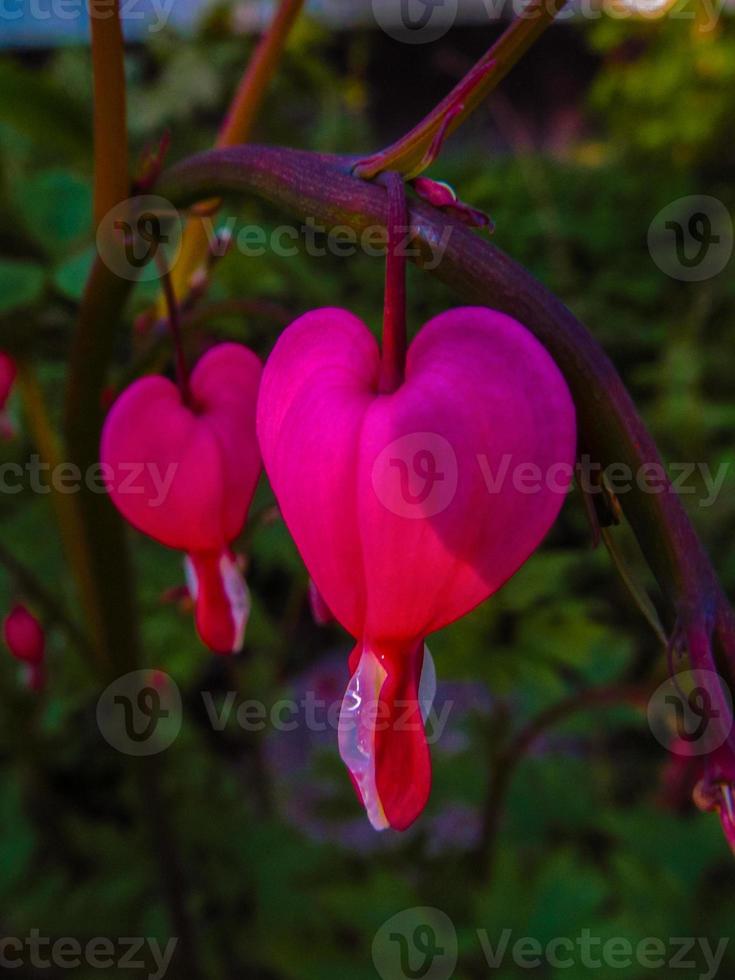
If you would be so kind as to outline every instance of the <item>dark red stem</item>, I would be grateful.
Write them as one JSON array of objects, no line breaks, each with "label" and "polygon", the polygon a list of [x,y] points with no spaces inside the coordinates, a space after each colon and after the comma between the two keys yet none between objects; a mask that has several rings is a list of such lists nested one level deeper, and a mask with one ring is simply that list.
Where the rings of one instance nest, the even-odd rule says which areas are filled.
[{"label": "dark red stem", "polygon": [[170,275],[167,271],[162,273],[162,282],[168,313],[168,322],[175,354],[177,380],[183,403],[189,407],[192,403],[189,381],[189,374],[183,346],[179,306]]},{"label": "dark red stem", "polygon": [[404,179],[398,172],[391,172],[384,177],[389,201],[387,229],[386,276],[385,283],[382,350],[379,384],[380,393],[389,394],[397,390],[404,380],[407,342],[406,333],[406,257],[405,240],[408,233],[408,215]]}]

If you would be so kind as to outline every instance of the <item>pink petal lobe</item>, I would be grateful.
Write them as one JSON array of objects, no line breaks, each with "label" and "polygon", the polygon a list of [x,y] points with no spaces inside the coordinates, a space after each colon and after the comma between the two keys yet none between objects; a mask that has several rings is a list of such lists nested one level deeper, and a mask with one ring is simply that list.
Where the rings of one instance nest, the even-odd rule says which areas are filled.
[{"label": "pink petal lobe", "polygon": [[361,428],[377,382],[378,345],[364,324],[348,311],[328,308],[300,316],[280,337],[264,369],[258,405],[258,436],[267,472],[285,521],[321,595],[338,620],[354,635],[360,635],[365,601],[356,501],[358,458]]},{"label": "pink petal lobe", "polygon": [[[538,546],[559,513],[571,480],[575,449],[575,418],[572,400],[561,374],[547,352],[526,329],[505,315],[479,308],[462,308],[439,315],[421,329],[409,350],[405,383],[396,393],[374,401],[362,431],[359,515],[368,598],[365,631],[378,640],[424,636],[459,618],[501,587]],[[524,467],[530,467],[531,480],[523,484]]]},{"label": "pink petal lobe", "polygon": [[245,630],[250,610],[250,598],[248,589],[235,558],[228,550],[221,552],[194,553],[187,555],[185,565],[190,592],[195,604],[195,619],[198,633],[205,645],[215,652],[225,654],[237,652],[242,648]]},{"label": "pink petal lobe", "polygon": [[108,414],[102,434],[101,458],[109,491],[116,506],[132,525],[165,545],[187,551],[219,551],[226,547],[242,529],[257,482],[261,466],[255,433],[255,406],[261,367],[256,356],[238,344],[222,344],[205,353],[191,374],[191,388],[195,403],[193,408],[183,404],[177,387],[168,379],[156,376],[139,379],[121,394]]},{"label": "pink petal lobe", "polygon": [[119,396],[108,415],[102,434],[101,459],[109,492],[117,508],[133,526],[169,547],[190,550],[218,549],[226,544],[221,515],[224,495],[221,454],[216,440],[206,422],[182,405],[179,391],[171,381],[162,377],[146,377],[135,382]]},{"label": "pink petal lobe", "polygon": [[227,541],[231,541],[241,532],[260,475],[261,461],[255,429],[257,399],[262,369],[261,361],[251,350],[238,343],[222,343],[212,348],[200,359],[191,375],[191,389],[198,408],[218,442],[221,453],[224,496],[223,532]]}]

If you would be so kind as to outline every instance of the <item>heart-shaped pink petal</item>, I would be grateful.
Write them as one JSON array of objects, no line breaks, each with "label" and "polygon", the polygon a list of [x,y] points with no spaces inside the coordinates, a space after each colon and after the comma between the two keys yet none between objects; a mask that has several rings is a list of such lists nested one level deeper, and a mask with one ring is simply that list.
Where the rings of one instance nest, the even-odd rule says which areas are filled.
[{"label": "heart-shaped pink petal", "polygon": [[239,344],[225,343],[211,349],[200,360],[189,378],[193,405],[183,405],[179,389],[169,380],[160,376],[146,377],[132,384],[114,403],[105,422],[101,447],[101,459],[109,492],[116,506],[131,524],[167,546],[191,552],[221,552],[238,535],[243,526],[259,475],[260,462],[255,431],[255,409],[261,366],[255,354]]},{"label": "heart-shaped pink petal", "polygon": [[[558,514],[571,480],[576,440],[574,407],[564,379],[548,353],[522,325],[505,315],[483,308],[468,307],[445,312],[422,327],[408,352],[404,383],[390,395],[378,394],[379,350],[367,327],[346,310],[316,310],[298,319],[281,337],[264,371],[258,406],[258,433],[266,469],[286,522],[317,587],[331,611],[384,669],[379,698],[394,721],[397,698],[416,701],[416,650],[422,650],[426,635],[451,623],[498,589],[535,550]],[[424,804],[428,779],[414,735],[401,730],[392,722],[379,731],[373,720],[368,747],[379,799],[370,805],[393,826],[407,826]],[[378,682],[381,674],[368,659],[364,668],[367,687]],[[403,771],[411,759],[418,760],[418,773]]]}]

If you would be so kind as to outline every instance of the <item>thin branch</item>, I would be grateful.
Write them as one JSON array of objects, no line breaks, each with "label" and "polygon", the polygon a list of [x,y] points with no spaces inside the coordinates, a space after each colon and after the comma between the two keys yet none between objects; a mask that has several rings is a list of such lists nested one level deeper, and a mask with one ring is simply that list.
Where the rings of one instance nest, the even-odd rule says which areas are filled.
[{"label": "thin branch", "polygon": [[[36,449],[50,476],[48,481],[51,502],[58,526],[61,543],[91,635],[98,638],[100,631],[96,614],[95,591],[92,568],[81,535],[81,523],[76,494],[61,493],[56,488],[53,476],[62,464],[62,453],[56,433],[52,425],[43,392],[32,366],[24,359],[17,359],[18,374],[17,381],[26,421]],[[100,652],[98,644],[86,640],[81,646],[84,652],[92,652],[99,657]]]},{"label": "thin branch", "polygon": [[626,685],[615,683],[582,691],[564,698],[542,711],[511,739],[508,745],[500,750],[491,769],[489,787],[484,806],[482,828],[479,847],[472,854],[472,867],[475,873],[486,881],[490,879],[498,833],[508,790],[518,766],[536,741],[550,728],[560,723],[579,711],[624,703],[635,705],[645,709],[651,693],[651,685]]},{"label": "thin branch", "polygon": [[89,8],[94,86],[94,213],[95,229],[111,209],[129,196],[128,145],[126,111],[126,92],[124,62],[124,42],[120,20],[119,0],[90,0]]},{"label": "thin branch", "polygon": [[564,7],[566,0],[532,0],[528,5],[450,93],[413,129],[387,148],[357,163],[353,173],[367,180],[386,170],[398,170],[410,179],[421,173],[436,157],[445,139],[461,125],[508,73],[552,23],[560,10]]}]

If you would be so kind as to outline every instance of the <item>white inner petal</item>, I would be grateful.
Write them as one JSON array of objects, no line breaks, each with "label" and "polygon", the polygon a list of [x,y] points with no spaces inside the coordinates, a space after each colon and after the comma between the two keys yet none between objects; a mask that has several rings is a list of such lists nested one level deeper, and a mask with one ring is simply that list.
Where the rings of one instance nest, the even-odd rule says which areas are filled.
[{"label": "white inner petal", "polygon": [[184,568],[186,584],[192,600],[196,601],[198,595],[199,587],[198,578],[191,558],[187,555],[184,556]]},{"label": "white inner petal", "polygon": [[236,562],[229,554],[225,553],[221,556],[219,566],[223,584],[229,603],[235,627],[235,640],[233,644],[233,651],[239,651],[243,645],[245,630],[251,608],[251,597],[242,573]]},{"label": "white inner petal", "polygon": [[375,729],[380,691],[387,676],[386,672],[374,654],[366,648],[362,654],[358,666],[349,683],[341,706],[338,735],[338,741],[341,758],[350,771],[359,788],[370,823],[377,830],[385,830],[389,825],[377,791],[375,775]]},{"label": "white inner petal", "polygon": [[[357,668],[350,680],[341,706],[338,735],[340,756],[350,771],[359,788],[368,817],[373,828],[380,831],[388,828],[389,824],[377,790],[375,771],[375,724],[381,717],[378,706],[381,689],[388,674],[373,652],[364,648]],[[437,685],[435,665],[426,645],[419,687],[419,702],[422,718],[425,724],[433,706]]]}]

